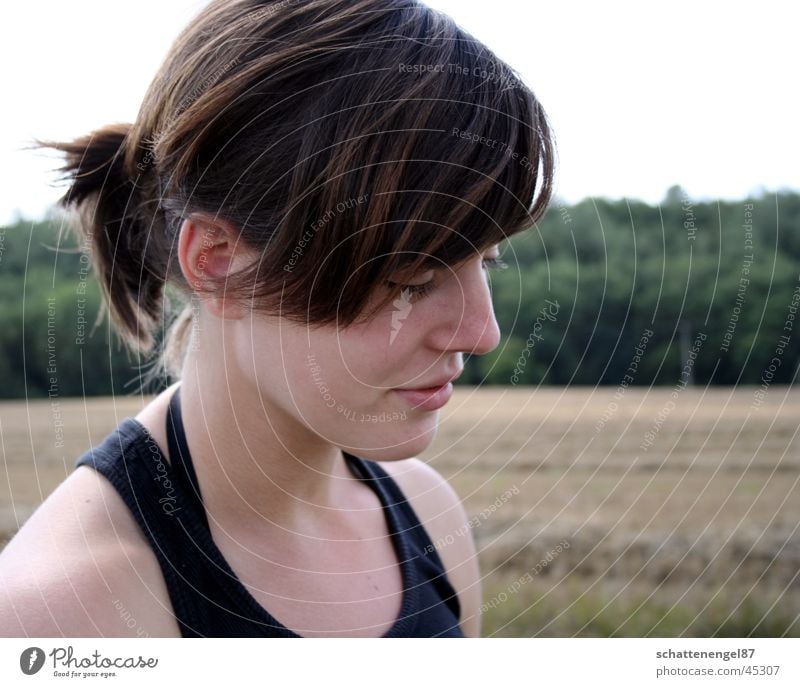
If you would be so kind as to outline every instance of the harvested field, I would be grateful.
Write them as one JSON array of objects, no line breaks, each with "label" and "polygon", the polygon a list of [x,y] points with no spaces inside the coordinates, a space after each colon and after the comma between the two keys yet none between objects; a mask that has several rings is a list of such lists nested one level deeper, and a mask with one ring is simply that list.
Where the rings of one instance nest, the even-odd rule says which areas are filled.
[{"label": "harvested field", "polygon": [[[673,389],[630,388],[618,399],[613,388],[456,387],[456,394],[442,411],[439,436],[421,458],[429,461],[456,487],[470,516],[484,577],[484,636],[800,636],[800,439],[800,392],[796,388],[772,386],[761,405],[754,404],[754,388],[687,388],[673,398]],[[133,416],[150,398],[118,397],[30,402],[0,402],[0,424],[4,478],[0,479],[0,541],[2,545],[72,468],[78,456],[109,433],[126,416]]]}]

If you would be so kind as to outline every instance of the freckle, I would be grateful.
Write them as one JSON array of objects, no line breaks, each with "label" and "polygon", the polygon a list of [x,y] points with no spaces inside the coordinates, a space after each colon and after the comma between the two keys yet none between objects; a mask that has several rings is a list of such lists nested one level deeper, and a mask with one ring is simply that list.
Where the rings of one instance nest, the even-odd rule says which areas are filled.
[{"label": "freckle", "polygon": [[374,583],[374,582],[371,575],[367,575],[367,579],[375,591],[379,591],[380,590],[378,585]]}]

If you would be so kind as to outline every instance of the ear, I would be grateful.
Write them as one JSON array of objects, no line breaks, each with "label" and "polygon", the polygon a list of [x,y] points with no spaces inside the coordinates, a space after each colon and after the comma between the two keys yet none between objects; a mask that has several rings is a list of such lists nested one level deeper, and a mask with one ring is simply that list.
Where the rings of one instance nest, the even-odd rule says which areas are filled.
[{"label": "ear", "polygon": [[188,283],[202,301],[209,312],[220,319],[239,319],[245,315],[246,309],[225,294],[224,285],[214,290],[210,280],[223,278],[238,271],[252,262],[253,258],[251,253],[245,249],[239,238],[239,232],[229,221],[203,213],[192,213],[181,225],[178,247],[178,256],[182,272]]}]

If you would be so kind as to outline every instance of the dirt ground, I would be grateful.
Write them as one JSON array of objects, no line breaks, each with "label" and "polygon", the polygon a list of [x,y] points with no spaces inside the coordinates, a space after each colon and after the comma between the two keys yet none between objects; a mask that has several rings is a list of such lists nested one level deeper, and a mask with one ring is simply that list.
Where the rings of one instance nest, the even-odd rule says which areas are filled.
[{"label": "dirt ground", "polygon": [[[439,470],[462,496],[471,524],[453,537],[474,535],[484,578],[484,636],[712,636],[777,635],[800,636],[800,439],[800,388],[772,386],[761,404],[754,403],[756,387],[702,389],[689,387],[673,398],[671,388],[630,388],[616,398],[614,388],[460,387],[442,411],[438,436],[422,457]],[[150,398],[121,397],[0,403],[0,434],[3,466],[0,478],[0,547],[4,544],[40,503],[73,468],[77,456],[103,439],[124,417],[135,415]]]}]

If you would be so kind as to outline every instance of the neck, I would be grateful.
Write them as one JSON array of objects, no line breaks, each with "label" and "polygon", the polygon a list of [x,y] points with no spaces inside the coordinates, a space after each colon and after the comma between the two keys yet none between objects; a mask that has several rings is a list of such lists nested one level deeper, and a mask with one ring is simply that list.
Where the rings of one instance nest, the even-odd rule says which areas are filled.
[{"label": "neck", "polygon": [[180,389],[182,417],[189,449],[209,519],[241,529],[256,529],[266,521],[300,534],[318,532],[331,510],[344,508],[344,485],[354,479],[345,462],[342,450],[328,443],[260,395],[253,384],[241,383],[226,376],[224,366],[203,364],[189,352],[183,371]]}]

